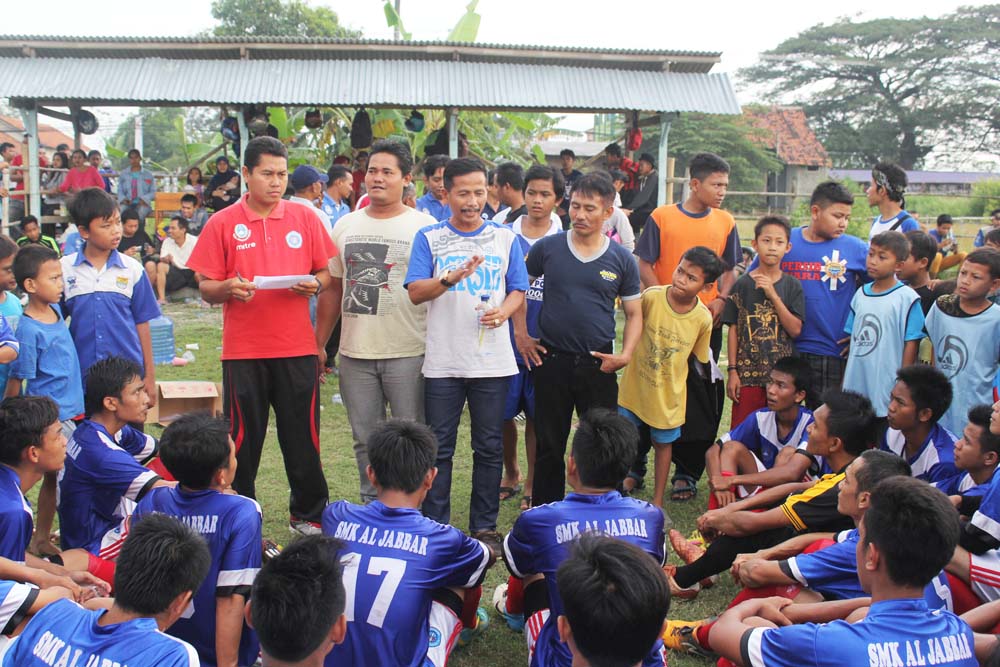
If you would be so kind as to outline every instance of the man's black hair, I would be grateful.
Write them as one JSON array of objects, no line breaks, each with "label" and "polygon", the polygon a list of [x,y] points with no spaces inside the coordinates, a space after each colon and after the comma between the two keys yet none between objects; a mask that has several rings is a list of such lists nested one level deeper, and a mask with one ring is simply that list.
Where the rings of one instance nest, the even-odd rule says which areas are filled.
[{"label": "man's black hair", "polygon": [[984,244],[1000,245],[1000,228],[991,228],[985,233],[984,238]]},{"label": "man's black hair", "polygon": [[119,208],[117,200],[111,195],[100,188],[90,187],[79,191],[69,204],[69,213],[72,221],[81,229],[88,229],[93,220],[111,218]]},{"label": "man's black hair", "polygon": [[581,482],[588,487],[602,489],[616,488],[624,479],[637,452],[639,436],[637,429],[628,419],[610,410],[596,408],[590,410],[581,417],[572,442],[571,451]]},{"label": "man's black hair", "polygon": [[883,188],[891,201],[901,202],[905,201],[904,196],[905,190],[908,184],[908,179],[905,170],[895,163],[882,161],[875,165],[873,171],[881,172],[887,180],[888,186]]},{"label": "man's black hair", "polygon": [[992,406],[988,404],[982,404],[971,407],[968,412],[968,420],[971,424],[980,428],[981,432],[979,439],[982,454],[989,452],[1000,454],[1000,435],[993,434],[990,428],[992,413]]},{"label": "man's black hair", "polygon": [[4,260],[18,252],[18,247],[15,241],[5,234],[0,234],[0,260]]},{"label": "man's black hair", "polygon": [[[327,173],[328,179],[328,187],[338,180],[345,178],[352,178],[352,173],[346,166],[339,164],[335,164],[330,167]],[[388,153],[390,151],[383,151]]]},{"label": "man's black hair", "polygon": [[123,209],[121,213],[121,218],[123,225],[126,220],[140,220],[139,214],[136,208],[128,207]]},{"label": "man's black hair", "polygon": [[86,158],[86,152],[81,149],[77,148],[71,152],[71,156],[76,156],[74,155],[80,154],[85,160]]},{"label": "man's black hair", "polygon": [[421,167],[422,173],[425,177],[432,177],[439,169],[446,168],[451,160],[447,155],[442,155],[441,154],[426,156]]},{"label": "man's black hair", "polygon": [[991,218],[1000,215],[1000,208],[996,208],[991,211],[989,215]]},{"label": "man's black hair", "polygon": [[822,395],[822,403],[828,406],[827,431],[830,436],[839,438],[843,443],[845,451],[856,456],[874,446],[877,433],[877,420],[871,403],[868,398],[856,392],[837,389],[829,389]]},{"label": "man's black hair", "polygon": [[936,225],[940,226],[944,224],[953,224],[953,219],[951,215],[947,214],[942,214],[937,217],[936,221]]},{"label": "man's black hair", "polygon": [[513,162],[505,162],[498,165],[495,169],[496,186],[500,188],[506,185],[519,192],[523,191],[525,182],[525,175],[523,167]]},{"label": "man's black hair", "polygon": [[715,173],[722,173],[729,174],[731,170],[728,162],[721,157],[715,154],[707,152],[695,154],[691,159],[688,166],[690,178],[694,179],[703,180]]},{"label": "man's black hair", "polygon": [[59,407],[49,396],[13,396],[0,401],[0,462],[9,466],[16,466],[20,463],[21,455],[24,449],[30,446],[40,446],[46,430],[59,420]]},{"label": "man's black hair", "polygon": [[695,246],[685,251],[681,258],[700,268],[703,272],[705,285],[715,282],[722,274],[725,270],[725,265],[715,252],[704,246]]},{"label": "man's black hair", "polygon": [[785,216],[777,215],[768,215],[760,218],[754,227],[754,239],[758,238],[765,227],[770,226],[780,226],[784,231],[786,239],[790,239],[791,230],[791,226],[788,220]]},{"label": "man's black hair", "polygon": [[[397,161],[397,165],[403,176],[410,174],[413,168],[413,161],[412,154],[408,145],[402,142],[390,140],[379,140],[373,143],[368,158],[378,153],[382,153],[389,154],[395,157]],[[335,165],[331,168],[329,182],[332,183],[335,179],[332,174],[333,168],[341,165]],[[348,174],[351,172],[345,168]]]},{"label": "man's black hair", "polygon": [[659,637],[670,606],[670,588],[659,566],[650,555],[630,543],[594,533],[583,533],[571,547],[569,557],[561,563],[556,573],[557,588],[576,648],[593,667],[630,667],[640,662],[648,654]]},{"label": "man's black hair", "polygon": [[795,356],[785,356],[777,360],[772,367],[772,370],[787,374],[792,378],[796,391],[809,391],[814,381],[814,375],[811,367],[807,361],[801,357]]},{"label": "man's black hair", "polygon": [[621,146],[617,143],[612,142],[606,146],[603,152],[608,155],[618,157],[620,158],[623,155]]},{"label": "man's black hair", "polygon": [[96,149],[91,149],[87,154],[87,158],[89,159],[96,155],[101,156],[102,155],[100,151]]},{"label": "man's black hair", "polygon": [[379,485],[385,489],[397,490],[406,493],[412,493],[419,489],[429,470],[435,466],[437,451],[437,441],[430,428],[420,423],[398,419],[393,419],[378,424],[368,437],[367,444],[369,462]]},{"label": "man's black hair", "polygon": [[608,173],[612,181],[620,181],[624,183],[628,182],[628,176],[623,170],[617,169],[611,169]]},{"label": "man's black hair", "polygon": [[5,152],[11,148],[16,148],[15,144],[8,142],[2,142],[0,145],[0,154]]},{"label": "man's black hair", "polygon": [[181,198],[181,203],[189,203],[193,204],[197,207],[198,200],[197,196],[191,193],[185,193]]},{"label": "man's black hair", "polygon": [[904,234],[898,231],[885,231],[875,235],[870,240],[870,246],[875,247],[882,248],[892,253],[897,259],[897,261],[905,261],[908,257],[910,253],[909,242]]},{"label": "man's black hair", "polygon": [[557,201],[562,199],[565,193],[565,182],[560,170],[541,165],[534,165],[527,170],[523,177],[523,191],[526,191],[529,182],[536,180],[551,181],[554,193]]},{"label": "man's black hair", "polygon": [[346,594],[342,579],[343,570],[338,554],[342,545],[330,536],[314,535],[298,538],[261,568],[254,582],[251,593],[250,619],[264,653],[278,660],[291,663],[302,661],[317,650],[327,639],[331,629],[345,610]]},{"label": "man's black hair", "polygon": [[912,477],[894,476],[879,482],[871,493],[870,504],[863,519],[865,545],[874,544],[878,549],[891,581],[897,585],[921,588],[928,584],[952,558],[959,538],[960,528],[958,514],[945,494],[926,482]]},{"label": "man's black hair", "polygon": [[575,159],[576,157],[575,152],[569,148],[565,148],[560,151],[559,156],[562,157],[568,156]]},{"label": "man's black hair", "polygon": [[984,247],[971,251],[966,258],[965,263],[970,263],[986,266],[989,271],[991,280],[995,280],[1000,277],[1000,251],[993,248],[986,248]]},{"label": "man's black hair", "polygon": [[186,231],[189,229],[190,221],[179,214],[171,218],[171,222],[175,222],[178,226],[182,228]]},{"label": "man's black hair", "polygon": [[810,198],[810,206],[817,206],[821,209],[825,209],[832,204],[845,204],[849,206],[853,206],[854,196],[843,184],[836,181],[829,180],[821,183],[815,188]]},{"label": "man's black hair", "polygon": [[144,616],[151,617],[166,611],[172,602],[181,594],[198,590],[211,565],[211,556],[204,538],[176,518],[160,513],[152,513],[133,523],[117,559],[114,577],[115,603],[121,609]]},{"label": "man's black hair", "polygon": [[260,136],[252,139],[247,143],[243,157],[243,164],[251,173],[260,163],[262,156],[267,155],[285,159],[287,162],[288,154],[287,149],[283,143],[277,139],[269,136]]},{"label": "man's black hair", "polygon": [[219,469],[228,467],[230,451],[230,427],[227,421],[213,416],[205,411],[183,415],[172,421],[163,432],[160,441],[160,457],[163,464],[175,479],[183,486],[192,489],[201,490],[209,487],[215,474]]},{"label": "man's black hair", "polygon": [[131,157],[134,155],[139,156],[141,159],[141,153],[138,149],[134,148],[131,148],[127,153],[127,157]]},{"label": "man's black hair", "polygon": [[96,362],[88,369],[85,384],[84,404],[86,417],[89,417],[104,410],[103,400],[107,397],[120,399],[124,390],[134,379],[143,377],[141,367],[131,359],[115,356],[110,356]]},{"label": "man's black hair", "polygon": [[920,363],[898,369],[896,376],[896,380],[906,385],[918,412],[924,409],[931,409],[931,423],[936,423],[950,407],[953,397],[952,385],[942,371],[932,366]]},{"label": "man's black hair", "polygon": [[613,206],[616,192],[610,176],[606,172],[595,171],[584,175],[577,180],[572,187],[572,195],[579,194],[588,197],[595,197],[601,200],[604,206],[609,207]]},{"label": "man's black hair", "polygon": [[25,290],[25,280],[36,278],[43,264],[50,261],[59,261],[59,254],[49,247],[38,244],[29,244],[20,249],[15,256],[13,264],[13,270],[18,287],[23,291]]},{"label": "man's black hair", "polygon": [[25,225],[32,224],[39,225],[38,217],[29,214],[24,216],[21,221],[20,224],[23,232]]},{"label": "man's black hair", "polygon": [[893,476],[911,476],[912,470],[906,459],[894,453],[877,449],[871,449],[863,452],[859,458],[863,460],[863,465],[854,468],[854,476],[857,483],[857,492],[870,492],[883,480]]},{"label": "man's black hair", "polygon": [[[444,172],[444,185],[447,191],[452,189],[454,178],[476,173],[482,173],[485,181],[487,174],[487,170],[483,163],[477,158],[467,157],[465,158],[457,158],[448,162]],[[499,186],[500,173],[498,167],[497,180]]]},{"label": "man's black hair", "polygon": [[905,233],[905,236],[910,246],[910,255],[918,262],[922,259],[926,259],[928,270],[931,265],[938,252],[938,244],[930,235],[921,230],[912,230]]}]

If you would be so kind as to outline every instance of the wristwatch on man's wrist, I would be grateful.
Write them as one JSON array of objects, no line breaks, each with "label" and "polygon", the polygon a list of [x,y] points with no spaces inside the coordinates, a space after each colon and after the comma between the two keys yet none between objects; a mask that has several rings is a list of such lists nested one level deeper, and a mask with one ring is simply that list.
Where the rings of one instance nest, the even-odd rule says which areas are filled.
[{"label": "wristwatch on man's wrist", "polygon": [[449,269],[440,275],[439,282],[443,285],[450,288],[455,286],[456,283],[449,281],[448,278],[451,272]]}]

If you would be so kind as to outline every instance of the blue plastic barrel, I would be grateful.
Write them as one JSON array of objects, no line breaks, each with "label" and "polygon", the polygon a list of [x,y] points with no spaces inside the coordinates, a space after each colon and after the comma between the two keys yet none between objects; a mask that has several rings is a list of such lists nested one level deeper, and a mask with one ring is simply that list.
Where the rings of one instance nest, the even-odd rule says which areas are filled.
[{"label": "blue plastic barrel", "polygon": [[150,330],[151,334],[153,355],[155,364],[167,364],[171,363],[175,356],[175,349],[174,326],[172,320],[162,314],[150,321]]}]

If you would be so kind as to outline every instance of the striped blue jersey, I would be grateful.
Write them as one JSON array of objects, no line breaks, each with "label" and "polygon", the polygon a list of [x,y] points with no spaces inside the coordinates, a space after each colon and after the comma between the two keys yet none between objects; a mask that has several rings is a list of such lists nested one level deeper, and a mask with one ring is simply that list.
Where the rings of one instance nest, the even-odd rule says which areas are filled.
[{"label": "striped blue jersey", "polygon": [[[956,436],[938,423],[933,427],[918,452],[907,459],[911,467],[912,476],[932,483],[954,476],[959,472],[954,464],[954,444],[957,440]],[[902,457],[905,455],[905,439],[901,431],[889,428],[881,437],[879,449],[890,452]]]},{"label": "striped blue jersey", "polygon": [[0,525],[4,526],[0,534],[0,557],[6,558],[16,563],[23,563],[33,531],[33,512],[29,502],[21,491],[19,474],[8,466],[0,464]]},{"label": "striped blue jersey", "polygon": [[780,437],[778,430],[777,413],[768,408],[759,409],[747,417],[733,429],[719,438],[719,443],[723,444],[729,441],[738,441],[756,454],[758,459],[769,469],[773,467],[775,458],[780,450],[785,447],[798,447],[806,438],[806,429],[812,421],[812,413],[807,408],[800,406],[795,424],[784,438]]}]

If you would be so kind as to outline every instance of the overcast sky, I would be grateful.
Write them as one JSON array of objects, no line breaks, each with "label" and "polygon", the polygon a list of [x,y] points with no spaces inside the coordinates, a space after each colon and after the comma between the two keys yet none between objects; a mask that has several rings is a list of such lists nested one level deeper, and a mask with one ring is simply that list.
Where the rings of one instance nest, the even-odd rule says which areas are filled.
[{"label": "overcast sky", "polygon": [[[990,4],[982,1],[932,0],[891,0],[881,3],[870,0],[839,0],[835,2],[726,0],[684,2],[657,0],[480,0],[477,11],[482,17],[478,41],[493,43],[715,51],[722,51],[722,63],[716,71],[732,72],[755,62],[759,53],[819,22],[831,23],[844,16],[859,20],[888,17],[940,16],[962,5]],[[10,34],[171,36],[192,35],[215,25],[210,13],[210,0],[177,0],[123,4],[104,0],[44,0],[40,2],[4,2],[0,32]],[[401,0],[401,16],[414,39],[443,40],[464,12],[469,0]],[[392,30],[386,26],[381,0],[309,0],[311,5],[326,5],[338,14],[343,25],[360,30],[366,38],[392,38]],[[567,118],[564,124],[581,130],[589,125],[588,118]],[[98,116],[112,122],[120,113],[103,112]],[[739,101],[753,101],[744,92]],[[0,72],[0,96],[4,92]]]}]

